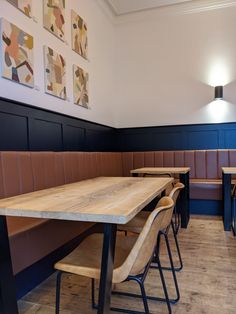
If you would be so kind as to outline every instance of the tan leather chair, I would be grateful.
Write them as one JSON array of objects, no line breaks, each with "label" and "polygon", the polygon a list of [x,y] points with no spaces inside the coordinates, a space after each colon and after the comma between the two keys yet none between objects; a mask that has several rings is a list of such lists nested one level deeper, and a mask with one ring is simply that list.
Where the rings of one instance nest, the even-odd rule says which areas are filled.
[{"label": "tan leather chair", "polygon": [[[145,279],[156,249],[156,239],[161,227],[169,214],[173,212],[174,202],[170,197],[163,197],[159,202],[155,210],[151,212],[142,229],[138,236],[129,236],[117,235],[116,242],[114,267],[112,283],[119,283],[134,280],[139,284],[146,314],[148,314],[149,310],[147,300],[144,284]],[[92,291],[93,305],[95,305],[94,296],[94,279],[100,279],[100,268],[103,239],[103,234],[94,234],[89,236],[73,251],[67,256],[55,264],[55,269],[59,270],[57,277],[56,306],[56,313],[59,313],[61,276],[63,272],[79,275],[92,278]],[[159,270],[161,277],[164,292],[169,312],[171,314],[171,309],[162,270],[158,260]],[[111,310],[123,310],[113,308]]]}]

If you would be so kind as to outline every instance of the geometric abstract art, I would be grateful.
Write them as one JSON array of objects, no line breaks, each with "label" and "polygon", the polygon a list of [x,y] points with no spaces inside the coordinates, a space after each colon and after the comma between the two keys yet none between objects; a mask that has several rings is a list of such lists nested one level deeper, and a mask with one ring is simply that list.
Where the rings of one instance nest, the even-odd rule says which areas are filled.
[{"label": "geometric abstract art", "polygon": [[62,99],[66,99],[66,85],[65,72],[66,66],[64,58],[59,54],[52,49],[46,46],[44,46],[44,56],[45,78],[45,89],[46,93],[53,95]]},{"label": "geometric abstract art", "polygon": [[33,16],[32,15],[32,0],[6,0],[10,3],[16,7],[29,17]]},{"label": "geometric abstract art", "polygon": [[34,81],[33,58],[33,37],[20,29],[13,24],[2,18],[1,21],[1,45],[2,49],[1,53],[2,65],[2,76],[15,82],[26,85],[30,87],[34,87]]},{"label": "geometric abstract art", "polygon": [[64,41],[65,39],[65,0],[43,0],[43,19],[44,27],[52,33],[59,38]]},{"label": "geometric abstract art", "polygon": [[83,19],[75,12],[72,9],[71,14],[72,22],[71,20],[72,26],[72,49],[86,59],[88,58],[88,43],[87,30],[87,26]]},{"label": "geometric abstract art", "polygon": [[89,98],[88,95],[88,73],[86,72],[81,68],[75,65],[73,65],[73,76],[74,96],[74,103],[78,105],[82,106],[88,109]]}]

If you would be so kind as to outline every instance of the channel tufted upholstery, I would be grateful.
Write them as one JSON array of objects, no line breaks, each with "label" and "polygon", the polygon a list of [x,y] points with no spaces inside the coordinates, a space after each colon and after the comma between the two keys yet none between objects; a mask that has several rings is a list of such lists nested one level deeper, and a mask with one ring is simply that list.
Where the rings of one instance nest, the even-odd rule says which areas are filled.
[{"label": "channel tufted upholstery", "polygon": [[186,151],[174,151],[130,152],[125,152],[122,154],[123,174],[126,176],[130,175],[130,170],[137,168],[146,167],[191,167],[190,176],[190,199],[203,199],[220,200],[222,197],[222,185],[221,180],[222,174],[221,167],[236,166],[236,150],[188,150]]},{"label": "channel tufted upholstery", "polygon": [[[0,198],[9,197],[42,189],[91,178],[98,176],[122,176],[122,166],[121,153],[103,153],[71,152],[0,152]],[[15,274],[36,262],[47,255],[74,238],[93,225],[89,223],[43,219],[16,217],[7,217],[8,232],[10,237],[10,243],[13,265],[13,270]]]},{"label": "channel tufted upholstery", "polygon": [[[221,166],[236,166],[236,150],[191,150],[189,151],[163,151],[110,153],[112,152],[0,152],[0,198],[9,197],[33,191],[100,176],[129,176],[132,169],[143,167],[160,167],[165,166],[172,167],[181,167],[186,166],[191,168],[190,175],[190,199],[208,199],[217,200],[221,199]],[[42,258],[74,238],[93,225],[88,223],[17,217],[7,217],[8,230],[10,238],[10,244],[13,260],[13,269],[15,274],[19,272]],[[46,244],[45,237],[47,238]]]}]

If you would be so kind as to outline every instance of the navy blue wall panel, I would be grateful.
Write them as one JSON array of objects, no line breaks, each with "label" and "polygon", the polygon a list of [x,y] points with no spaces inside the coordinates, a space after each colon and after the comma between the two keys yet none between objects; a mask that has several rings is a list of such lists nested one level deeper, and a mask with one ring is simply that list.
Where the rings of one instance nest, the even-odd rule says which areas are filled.
[{"label": "navy blue wall panel", "polygon": [[236,123],[231,123],[169,126],[153,127],[127,128],[116,129],[102,125],[67,116],[57,113],[5,99],[0,98],[0,150],[44,150],[61,151],[65,150],[90,151],[137,151],[160,150],[180,150],[203,149],[219,149],[236,148]]},{"label": "navy blue wall panel", "polygon": [[154,127],[132,128],[125,128],[116,130],[117,141],[119,148],[116,150],[125,151],[138,151],[161,150],[181,150],[204,149],[219,149],[236,148],[236,122],[234,123],[230,123],[195,125],[188,125],[168,126]]},{"label": "navy blue wall panel", "polygon": [[43,151],[96,151],[112,151],[116,149],[114,139],[113,141],[115,129],[95,123],[90,122],[31,106],[25,104],[2,98],[0,98],[0,150],[20,150]]},{"label": "navy blue wall panel", "polygon": [[224,130],[224,137],[225,147],[229,149],[235,148],[236,146],[236,128],[232,128]]},{"label": "navy blue wall panel", "polygon": [[60,151],[63,150],[63,145],[62,124],[60,123],[55,123],[55,122],[38,119],[34,119],[34,122],[31,130],[30,143],[31,150],[42,151],[47,150],[48,147],[50,147],[50,150],[56,151]]},{"label": "navy blue wall panel", "polygon": [[187,137],[188,135],[188,141],[187,146],[189,147],[193,147],[194,145],[194,149],[214,149],[215,147],[219,147],[219,134],[218,130],[209,130],[205,129],[207,130],[201,130],[195,131],[197,130],[191,131],[189,131]]},{"label": "navy blue wall panel", "polygon": [[0,134],[1,150],[10,150],[19,149],[26,150],[28,146],[28,120],[26,116],[14,115],[16,114],[0,112]]},{"label": "navy blue wall panel", "polygon": [[65,150],[70,151],[80,150],[83,151],[85,146],[85,140],[86,132],[84,128],[79,127],[72,125],[65,125],[64,128],[64,146]]}]

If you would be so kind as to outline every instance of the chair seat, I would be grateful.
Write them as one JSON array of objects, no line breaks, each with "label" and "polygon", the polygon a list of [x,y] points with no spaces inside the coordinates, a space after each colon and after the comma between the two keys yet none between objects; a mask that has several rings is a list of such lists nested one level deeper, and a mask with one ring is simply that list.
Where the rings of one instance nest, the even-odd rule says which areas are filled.
[{"label": "chair seat", "polygon": [[[100,269],[102,252],[103,238],[103,234],[96,233],[87,237],[77,248],[64,258],[55,264],[55,268],[58,270],[75,274],[91,278],[98,279],[100,278]],[[123,275],[122,271],[119,267],[123,264],[137,240],[137,236],[129,236],[125,237],[121,235],[117,235],[116,240],[116,245],[114,266],[113,277],[113,283],[119,283],[125,280],[127,276]]]}]

